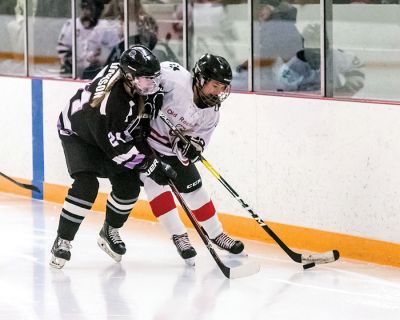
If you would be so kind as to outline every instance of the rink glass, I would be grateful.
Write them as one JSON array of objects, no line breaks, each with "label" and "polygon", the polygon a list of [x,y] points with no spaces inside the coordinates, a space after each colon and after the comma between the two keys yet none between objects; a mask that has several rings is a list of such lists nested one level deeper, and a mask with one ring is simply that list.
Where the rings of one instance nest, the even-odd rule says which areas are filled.
[{"label": "rink glass", "polygon": [[161,1],[145,0],[108,0],[98,7],[97,25],[91,31],[83,30],[79,22],[86,4],[94,1],[76,0],[57,1],[56,7],[51,0],[2,0],[0,6],[0,75],[6,75],[82,79],[92,79],[106,63],[117,61],[122,51],[130,45],[139,43],[150,47],[160,61],[174,61],[191,70],[196,60],[203,54],[207,52],[225,57],[231,65],[233,73],[232,91],[347,98],[399,101],[400,70],[400,25],[398,21],[399,0],[362,0],[357,2],[348,0],[326,0],[322,2],[313,0],[193,0],[165,0]]},{"label": "rink glass", "polygon": [[[353,70],[342,79],[346,83],[343,88],[333,87],[333,97],[349,97],[367,99],[396,100],[400,101],[399,89],[400,85],[400,79],[399,75],[400,69],[400,0],[383,0],[379,1],[371,0],[365,0],[352,3],[333,3],[332,33],[327,33],[334,49],[341,49],[355,57],[354,64],[359,64],[360,68]],[[338,68],[341,61],[334,61],[332,66]],[[361,82],[362,88],[357,91],[357,87]],[[356,72],[360,70],[362,74]]]},{"label": "rink glass", "polygon": [[0,74],[5,75],[14,75],[21,76],[27,73],[25,66],[26,65],[25,44],[25,7],[20,4],[16,4],[16,1],[6,0],[2,0],[0,4],[0,37],[1,41],[0,50]]}]

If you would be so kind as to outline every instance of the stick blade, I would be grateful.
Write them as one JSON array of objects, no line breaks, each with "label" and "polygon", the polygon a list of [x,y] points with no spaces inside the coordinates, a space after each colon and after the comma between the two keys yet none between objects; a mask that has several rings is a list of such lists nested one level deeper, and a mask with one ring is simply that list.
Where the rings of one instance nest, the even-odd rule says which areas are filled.
[{"label": "stick blade", "polygon": [[234,279],[251,276],[252,275],[259,272],[260,270],[260,265],[254,262],[250,262],[245,264],[234,267],[229,268],[229,274],[227,277],[230,279]]},{"label": "stick blade", "polygon": [[40,189],[36,186],[35,185],[31,185],[23,184],[23,187],[30,190],[34,191],[38,193],[41,193]]},{"label": "stick blade", "polygon": [[23,188],[34,191],[38,193],[41,193],[40,189],[34,185],[27,184],[19,182],[16,180],[1,172],[0,171],[0,176],[1,176],[13,183],[22,188]]},{"label": "stick blade", "polygon": [[302,263],[309,264],[313,263],[318,264],[324,264],[333,262],[339,259],[340,255],[338,250],[331,250],[333,251],[328,251],[324,253],[317,253],[306,255],[302,254]]}]

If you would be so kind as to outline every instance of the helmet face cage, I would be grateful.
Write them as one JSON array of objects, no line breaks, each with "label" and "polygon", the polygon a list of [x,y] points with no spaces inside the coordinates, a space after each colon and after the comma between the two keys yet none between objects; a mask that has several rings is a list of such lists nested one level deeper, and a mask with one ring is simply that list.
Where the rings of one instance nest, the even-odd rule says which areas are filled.
[{"label": "helmet face cage", "polygon": [[158,91],[160,83],[160,64],[158,60],[150,50],[144,46],[140,45],[135,45],[123,52],[120,59],[120,67],[125,77],[127,84],[137,92],[142,95],[152,94]]},{"label": "helmet face cage", "polygon": [[[209,107],[213,107],[220,104],[229,96],[231,87],[232,73],[229,63],[222,57],[209,54],[205,54],[197,62],[193,70],[194,74],[194,83],[197,89],[198,94],[202,102]],[[203,89],[206,83],[207,83],[211,80],[216,81],[223,85],[225,85],[225,89],[216,95],[204,93]]]},{"label": "helmet face cage", "polygon": [[133,83],[137,92],[141,95],[148,95],[156,93],[160,88],[160,74],[157,75],[152,77],[144,77],[146,76],[138,77],[134,78]]},{"label": "helmet face cage", "polygon": [[209,80],[204,79],[200,74],[199,77],[200,81],[196,83],[204,83],[201,85],[196,85],[198,92],[198,94],[203,103],[204,103],[209,107],[213,107],[220,104],[228,97],[230,93],[231,85],[227,85],[223,83],[219,83],[225,86],[225,89],[218,94],[217,95],[209,94],[204,93],[203,89],[205,84],[212,80],[217,81],[213,79],[207,79]]}]

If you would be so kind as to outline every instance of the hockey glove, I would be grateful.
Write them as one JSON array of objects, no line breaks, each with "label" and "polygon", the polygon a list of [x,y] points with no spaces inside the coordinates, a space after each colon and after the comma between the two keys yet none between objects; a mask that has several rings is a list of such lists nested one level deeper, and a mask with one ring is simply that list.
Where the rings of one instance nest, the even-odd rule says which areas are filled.
[{"label": "hockey glove", "polygon": [[189,143],[187,143],[179,138],[178,136],[174,142],[174,144],[179,150],[182,155],[187,158],[193,163],[197,161],[199,158],[204,149],[205,144],[204,140],[198,137],[194,137],[187,135],[185,135],[186,140],[187,139]]},{"label": "hockey glove", "polygon": [[147,116],[147,117],[151,119],[155,119],[157,117],[160,110],[163,104],[164,93],[161,91],[159,91],[154,94],[150,95],[146,97],[144,105],[145,110],[144,112]]},{"label": "hockey glove", "polygon": [[146,176],[150,177],[153,180],[160,185],[168,185],[169,179],[174,180],[176,179],[177,175],[176,171],[169,165],[154,157],[145,159],[146,163],[142,170]]}]

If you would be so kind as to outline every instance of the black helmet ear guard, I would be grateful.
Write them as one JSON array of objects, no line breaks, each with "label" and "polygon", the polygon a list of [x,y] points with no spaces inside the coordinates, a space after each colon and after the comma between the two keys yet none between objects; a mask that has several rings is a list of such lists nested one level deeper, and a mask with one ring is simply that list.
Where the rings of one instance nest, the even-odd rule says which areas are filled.
[{"label": "black helmet ear guard", "polygon": [[[232,79],[232,71],[230,66],[226,59],[220,56],[209,54],[205,54],[197,61],[193,69],[194,79],[194,85],[197,89],[200,98],[203,104],[204,104],[208,107],[212,107],[216,106],[220,104],[229,96],[230,92],[230,86]],[[216,81],[225,85],[226,89],[218,95],[205,95],[202,91],[205,84],[211,80]]]}]

